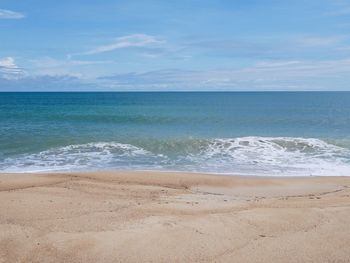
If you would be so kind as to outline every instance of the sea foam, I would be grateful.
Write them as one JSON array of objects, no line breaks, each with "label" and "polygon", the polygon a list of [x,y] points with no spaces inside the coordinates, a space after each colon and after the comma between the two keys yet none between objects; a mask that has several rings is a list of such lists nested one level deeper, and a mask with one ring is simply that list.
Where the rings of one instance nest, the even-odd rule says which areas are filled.
[{"label": "sea foam", "polygon": [[137,169],[142,170],[166,170],[216,173],[233,174],[290,176],[329,175],[327,176],[338,175],[345,176],[350,175],[350,150],[326,141],[314,138],[272,137],[252,137],[201,139],[186,139],[174,141],[164,140],[152,141],[152,144],[146,142],[138,142],[138,145],[115,142],[94,142],[83,144],[70,145],[50,149],[40,152],[8,158],[0,162],[1,171],[13,172],[36,171],[60,171]]}]

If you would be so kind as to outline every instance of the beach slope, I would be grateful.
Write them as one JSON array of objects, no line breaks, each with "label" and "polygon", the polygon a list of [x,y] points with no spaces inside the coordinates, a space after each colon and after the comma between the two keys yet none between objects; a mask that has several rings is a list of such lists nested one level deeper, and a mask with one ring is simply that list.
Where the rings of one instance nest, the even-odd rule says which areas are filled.
[{"label": "beach slope", "polygon": [[225,176],[178,173],[138,172],[99,172],[94,173],[26,174],[0,174],[0,262],[350,262],[350,177],[298,177],[292,178]]}]

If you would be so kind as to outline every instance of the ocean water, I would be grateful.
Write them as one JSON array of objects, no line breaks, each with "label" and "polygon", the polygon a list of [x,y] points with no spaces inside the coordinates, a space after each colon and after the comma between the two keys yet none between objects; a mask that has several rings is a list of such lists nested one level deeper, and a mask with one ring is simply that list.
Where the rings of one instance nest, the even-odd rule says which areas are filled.
[{"label": "ocean water", "polygon": [[184,93],[180,92],[94,93],[0,93],[0,172],[64,171],[119,170],[156,170],[200,172],[251,175],[298,175],[302,176],[319,175],[350,175],[350,92],[217,92]]}]

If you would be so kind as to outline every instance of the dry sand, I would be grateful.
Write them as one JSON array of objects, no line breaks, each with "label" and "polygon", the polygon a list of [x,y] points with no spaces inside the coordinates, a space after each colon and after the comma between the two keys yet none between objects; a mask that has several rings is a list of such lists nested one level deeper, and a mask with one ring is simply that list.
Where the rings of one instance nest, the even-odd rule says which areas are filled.
[{"label": "dry sand", "polygon": [[101,173],[63,174],[0,174],[0,262],[350,262],[350,177],[263,178],[218,176],[178,173],[134,172],[119,172]]}]

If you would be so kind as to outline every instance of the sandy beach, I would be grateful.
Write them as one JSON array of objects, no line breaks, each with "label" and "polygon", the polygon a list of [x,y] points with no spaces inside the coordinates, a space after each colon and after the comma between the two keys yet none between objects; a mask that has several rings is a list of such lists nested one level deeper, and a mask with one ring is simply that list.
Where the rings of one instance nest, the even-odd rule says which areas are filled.
[{"label": "sandy beach", "polygon": [[0,174],[0,262],[268,262],[350,262],[350,177],[296,177],[292,178],[225,176],[178,173],[138,172],[100,172],[96,173],[30,174]]}]

